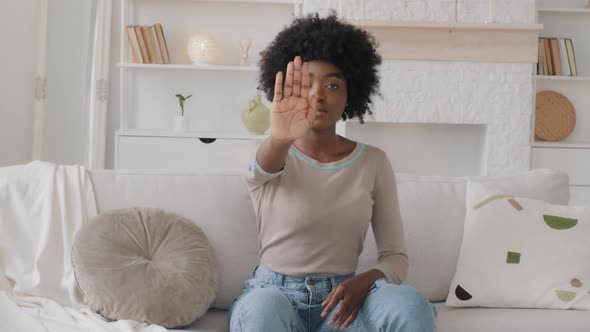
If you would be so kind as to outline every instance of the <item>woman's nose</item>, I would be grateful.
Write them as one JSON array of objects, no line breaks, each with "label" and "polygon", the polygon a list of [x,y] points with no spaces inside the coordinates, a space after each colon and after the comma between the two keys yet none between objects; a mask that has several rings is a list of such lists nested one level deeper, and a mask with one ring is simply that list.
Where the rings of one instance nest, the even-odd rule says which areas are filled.
[{"label": "woman's nose", "polygon": [[315,95],[318,102],[322,101],[326,98],[325,97],[324,93],[319,84],[312,83],[310,90],[309,95],[310,98]]}]

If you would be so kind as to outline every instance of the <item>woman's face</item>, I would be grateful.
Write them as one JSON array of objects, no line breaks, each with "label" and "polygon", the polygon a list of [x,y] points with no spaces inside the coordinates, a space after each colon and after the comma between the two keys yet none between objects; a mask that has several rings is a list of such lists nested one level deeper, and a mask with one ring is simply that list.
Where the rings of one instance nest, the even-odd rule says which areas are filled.
[{"label": "woman's face", "polygon": [[310,97],[315,95],[317,99],[316,116],[311,126],[312,129],[327,129],[336,124],[341,118],[347,102],[347,86],[346,81],[342,72],[339,68],[330,63],[318,60],[309,62],[309,68],[311,88],[309,94]]}]

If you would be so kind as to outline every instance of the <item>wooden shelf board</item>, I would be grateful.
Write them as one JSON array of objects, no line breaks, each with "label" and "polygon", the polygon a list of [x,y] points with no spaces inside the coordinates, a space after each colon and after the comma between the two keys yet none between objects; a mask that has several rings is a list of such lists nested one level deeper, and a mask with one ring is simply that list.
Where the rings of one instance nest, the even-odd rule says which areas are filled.
[{"label": "wooden shelf board", "polygon": [[537,50],[539,33],[543,29],[541,24],[458,23],[446,22],[402,22],[358,20],[347,20],[352,24],[361,27],[371,33],[379,43],[379,52],[384,59],[403,60],[444,61],[463,61],[505,63],[536,63],[538,54]]},{"label": "wooden shelf board", "polygon": [[506,30],[529,31],[538,31],[542,30],[542,24],[516,24],[494,23],[465,23],[443,22],[406,21],[391,21],[369,20],[346,20],[350,23],[362,27],[378,27],[424,29],[441,29],[464,30]]}]

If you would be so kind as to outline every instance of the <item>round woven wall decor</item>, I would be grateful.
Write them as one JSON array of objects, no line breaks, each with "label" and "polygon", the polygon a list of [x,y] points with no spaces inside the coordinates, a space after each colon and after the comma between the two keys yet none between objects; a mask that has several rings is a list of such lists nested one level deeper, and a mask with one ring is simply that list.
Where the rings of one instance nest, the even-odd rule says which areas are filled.
[{"label": "round woven wall decor", "polygon": [[541,91],[536,94],[535,132],[535,136],[545,141],[561,141],[571,134],[575,127],[576,123],[576,114],[573,106],[569,100],[563,95],[554,91]]}]

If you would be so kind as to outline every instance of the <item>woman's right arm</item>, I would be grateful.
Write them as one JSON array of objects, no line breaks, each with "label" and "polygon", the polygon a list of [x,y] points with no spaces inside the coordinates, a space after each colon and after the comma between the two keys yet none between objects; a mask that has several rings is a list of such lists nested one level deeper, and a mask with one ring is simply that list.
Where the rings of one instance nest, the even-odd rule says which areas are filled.
[{"label": "woman's right arm", "polygon": [[260,145],[256,154],[256,162],[266,173],[277,173],[284,167],[290,146],[298,139],[302,137],[309,131],[311,122],[315,116],[316,96],[309,98],[310,80],[308,64],[303,62],[297,55],[294,60],[287,65],[287,76],[284,85],[282,72],[278,72],[275,80],[274,95],[271,110],[271,136]]},{"label": "woman's right arm", "polygon": [[282,140],[276,139],[271,136],[265,140],[259,147],[256,154],[256,159],[259,166],[267,173],[276,173],[282,170],[285,164],[289,149],[292,144],[292,141]]}]

